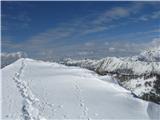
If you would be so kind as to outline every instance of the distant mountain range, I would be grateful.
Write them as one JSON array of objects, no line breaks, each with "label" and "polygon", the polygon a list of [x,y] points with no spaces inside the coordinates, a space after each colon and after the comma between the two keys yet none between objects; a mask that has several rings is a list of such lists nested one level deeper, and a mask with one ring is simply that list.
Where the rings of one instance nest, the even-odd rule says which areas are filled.
[{"label": "distant mountain range", "polygon": [[[142,98],[142,99],[152,101],[156,103],[160,104],[160,47],[158,48],[150,49],[143,52],[136,56],[130,57],[119,57],[121,58],[113,57],[108,57],[98,60],[87,59],[79,60],[75,60],[68,58],[62,61],[59,62],[68,66],[77,66],[91,70],[101,75],[108,75],[108,74],[114,77],[120,85],[129,90],[137,97]],[[1,56],[1,66],[2,68],[21,58],[27,57],[26,56],[26,54],[22,52],[19,52],[15,53],[2,53]]]},{"label": "distant mountain range", "polygon": [[26,57],[26,53],[22,52],[17,52],[13,53],[1,53],[1,68],[2,68],[14,62],[20,58],[22,58]]},{"label": "distant mountain range", "polygon": [[160,104],[160,49],[158,48],[156,49],[151,49],[143,52],[136,56],[130,57],[123,57],[119,58],[113,57],[108,57],[98,60],[84,59],[86,60],[79,60],[65,59],[63,63],[63,64],[71,66],[78,66],[92,70],[96,72],[101,75],[111,75],[115,77],[120,85],[127,89],[132,91],[132,92],[135,96],[143,99],[146,100],[152,101],[157,103]]}]

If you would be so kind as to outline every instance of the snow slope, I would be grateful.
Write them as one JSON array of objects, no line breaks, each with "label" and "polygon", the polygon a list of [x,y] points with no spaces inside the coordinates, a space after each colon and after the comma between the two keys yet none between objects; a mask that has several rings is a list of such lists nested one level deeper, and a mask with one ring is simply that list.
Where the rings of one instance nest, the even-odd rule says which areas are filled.
[{"label": "snow slope", "polygon": [[101,75],[105,75],[109,74],[115,77],[118,81],[120,85],[129,90],[131,90],[132,93],[138,97],[145,100],[154,102],[160,104],[160,62],[151,62],[141,61],[134,57],[118,58],[114,57],[108,57],[98,60],[85,59],[83,60],[76,60],[68,59],[64,60],[63,64],[70,66],[78,66],[84,68],[88,68],[86,69],[92,70],[96,72]]},{"label": "snow slope", "polygon": [[61,119],[129,119],[136,119],[140,120],[155,119],[159,119],[160,106],[156,104],[144,101],[133,97],[130,92],[121,87],[113,81],[111,76],[100,76],[95,73],[88,70],[77,67],[70,67],[59,64],[39,61],[28,59],[19,59],[19,60],[9,65],[2,69],[2,115],[2,119],[19,119],[30,120]]}]

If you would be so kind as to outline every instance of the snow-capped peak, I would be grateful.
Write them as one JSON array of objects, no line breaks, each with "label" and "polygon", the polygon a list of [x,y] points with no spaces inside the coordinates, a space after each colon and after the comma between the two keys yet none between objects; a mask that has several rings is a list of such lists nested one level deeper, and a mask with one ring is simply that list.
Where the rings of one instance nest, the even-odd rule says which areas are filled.
[{"label": "snow-capped peak", "polygon": [[160,46],[158,47],[149,49],[141,53],[140,54],[138,57],[139,60],[149,62],[160,62]]}]

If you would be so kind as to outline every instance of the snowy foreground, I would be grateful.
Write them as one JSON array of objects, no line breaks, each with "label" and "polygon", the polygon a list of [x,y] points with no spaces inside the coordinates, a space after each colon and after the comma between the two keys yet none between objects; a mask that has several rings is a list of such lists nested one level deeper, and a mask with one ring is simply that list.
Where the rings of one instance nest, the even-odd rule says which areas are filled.
[{"label": "snowy foreground", "polygon": [[45,62],[22,58],[15,62],[7,66],[2,69],[2,99],[1,97],[2,105],[2,119],[9,119],[36,120],[43,119],[41,120],[56,119],[118,119],[135,119],[139,120],[156,119],[160,119],[160,105],[138,99],[132,96],[131,93],[118,85],[111,76],[100,76],[95,73],[83,68],[75,67],[70,67],[55,63]]}]

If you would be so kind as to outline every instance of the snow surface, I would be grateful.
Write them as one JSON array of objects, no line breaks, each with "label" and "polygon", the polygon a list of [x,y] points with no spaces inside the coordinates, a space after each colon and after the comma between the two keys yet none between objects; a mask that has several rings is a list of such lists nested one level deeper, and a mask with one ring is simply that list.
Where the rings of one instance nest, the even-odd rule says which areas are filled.
[{"label": "snow surface", "polygon": [[21,59],[7,66],[2,69],[2,99],[1,97],[2,105],[2,119],[14,119],[35,120],[42,119],[40,120],[51,119],[136,119],[140,120],[155,119],[160,119],[160,106],[156,104],[144,101],[133,97],[130,92],[121,87],[113,80],[111,76],[100,76],[95,73],[88,70],[77,67],[70,67],[59,64],[39,61],[28,59]]}]

